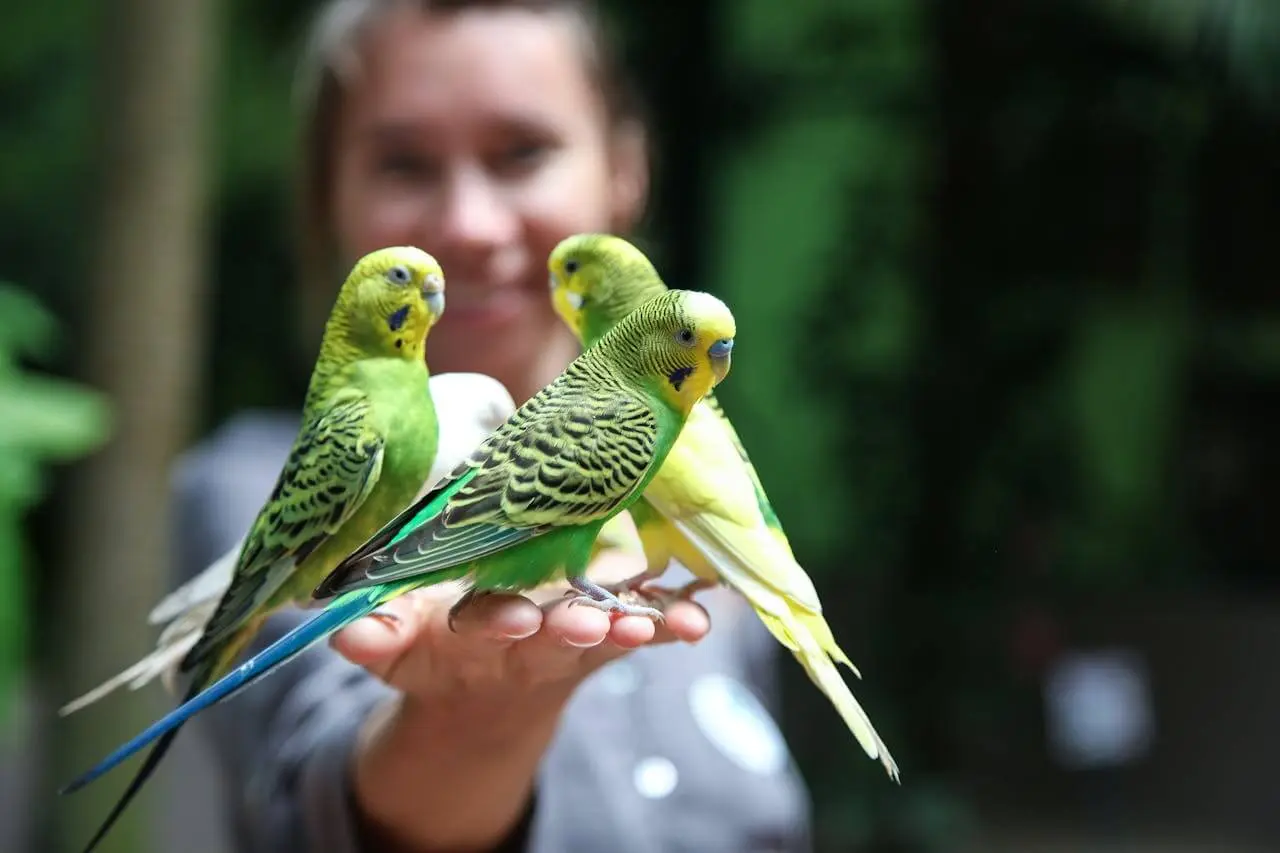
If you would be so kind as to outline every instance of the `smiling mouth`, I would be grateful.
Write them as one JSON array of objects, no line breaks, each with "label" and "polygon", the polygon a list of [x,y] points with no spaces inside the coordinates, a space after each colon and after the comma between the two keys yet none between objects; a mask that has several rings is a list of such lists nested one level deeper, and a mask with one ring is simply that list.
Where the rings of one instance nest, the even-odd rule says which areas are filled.
[{"label": "smiling mouth", "polygon": [[450,294],[448,311],[443,320],[454,328],[474,326],[478,328],[517,322],[527,315],[528,306],[523,294],[515,291],[489,291],[482,294],[466,293],[464,289],[454,288]]}]

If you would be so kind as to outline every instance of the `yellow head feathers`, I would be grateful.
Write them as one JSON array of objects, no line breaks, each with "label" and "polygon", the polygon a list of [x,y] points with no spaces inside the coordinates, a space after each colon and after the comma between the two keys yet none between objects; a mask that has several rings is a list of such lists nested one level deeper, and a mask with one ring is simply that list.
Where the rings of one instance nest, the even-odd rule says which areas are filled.
[{"label": "yellow head feathers", "polygon": [[670,290],[644,302],[605,334],[592,349],[602,351],[623,372],[655,388],[672,406],[686,414],[728,374],[736,329],[733,315],[725,304],[713,295],[696,291]]},{"label": "yellow head feathers", "polygon": [[624,239],[608,234],[577,234],[562,240],[548,257],[549,282],[553,304],[557,312],[585,345],[589,346],[617,322],[643,303],[667,289],[650,261],[639,249]]},{"label": "yellow head feathers", "polygon": [[329,326],[340,323],[348,341],[364,351],[383,355],[422,359],[426,335],[443,314],[445,305],[445,281],[442,269],[433,256],[411,245],[379,249],[364,256],[357,261],[342,288]]}]

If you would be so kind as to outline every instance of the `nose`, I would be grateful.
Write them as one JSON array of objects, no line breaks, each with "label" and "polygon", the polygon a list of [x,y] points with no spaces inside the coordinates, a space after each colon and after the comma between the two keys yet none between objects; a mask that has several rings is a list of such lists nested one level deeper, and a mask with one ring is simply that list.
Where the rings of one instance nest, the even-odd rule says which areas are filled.
[{"label": "nose", "polygon": [[512,239],[518,228],[518,217],[504,198],[500,188],[481,168],[459,167],[448,177],[439,209],[439,240],[443,247],[462,252],[490,250]]}]

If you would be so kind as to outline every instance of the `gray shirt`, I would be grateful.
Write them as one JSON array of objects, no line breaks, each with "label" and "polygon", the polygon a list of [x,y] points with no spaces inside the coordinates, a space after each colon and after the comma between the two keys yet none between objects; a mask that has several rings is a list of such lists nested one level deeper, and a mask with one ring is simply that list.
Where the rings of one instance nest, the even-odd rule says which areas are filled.
[{"label": "gray shirt", "polygon": [[[776,644],[741,600],[718,591],[699,597],[711,614],[713,629],[701,643],[646,647],[606,666],[583,682],[563,713],[558,730],[538,772],[535,797],[527,819],[511,841],[512,849],[551,853],[599,853],[797,851],[810,849],[807,793],[766,705],[773,706]],[[367,713],[392,690],[321,644],[236,697],[204,713],[193,727],[212,740],[223,775],[238,849],[251,853],[356,853],[361,850],[353,818],[349,770],[355,737]],[[297,418],[283,413],[252,412],[235,417],[179,460],[175,481],[181,579],[192,577],[233,545],[247,529],[271,489],[296,433]],[[304,618],[294,609],[271,618],[252,648],[261,648]],[[662,583],[682,583],[688,572],[674,565]]]}]

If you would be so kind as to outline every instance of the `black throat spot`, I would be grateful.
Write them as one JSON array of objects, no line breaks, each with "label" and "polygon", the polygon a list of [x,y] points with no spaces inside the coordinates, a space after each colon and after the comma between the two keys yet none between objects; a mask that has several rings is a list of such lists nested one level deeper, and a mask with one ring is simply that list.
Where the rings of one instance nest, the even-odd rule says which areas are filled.
[{"label": "black throat spot", "polygon": [[676,391],[679,391],[683,383],[695,370],[688,366],[675,369],[667,377],[670,383]]}]

